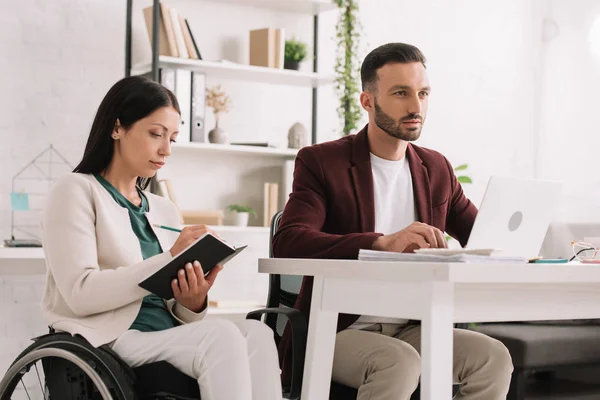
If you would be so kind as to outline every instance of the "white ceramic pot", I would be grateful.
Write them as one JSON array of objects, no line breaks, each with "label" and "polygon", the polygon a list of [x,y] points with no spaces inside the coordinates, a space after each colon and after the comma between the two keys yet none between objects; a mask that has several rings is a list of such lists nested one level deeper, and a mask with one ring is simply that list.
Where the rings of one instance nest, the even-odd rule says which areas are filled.
[{"label": "white ceramic pot", "polygon": [[248,225],[249,216],[249,212],[236,212],[234,213],[233,214],[233,222],[235,226],[242,226],[244,227]]}]

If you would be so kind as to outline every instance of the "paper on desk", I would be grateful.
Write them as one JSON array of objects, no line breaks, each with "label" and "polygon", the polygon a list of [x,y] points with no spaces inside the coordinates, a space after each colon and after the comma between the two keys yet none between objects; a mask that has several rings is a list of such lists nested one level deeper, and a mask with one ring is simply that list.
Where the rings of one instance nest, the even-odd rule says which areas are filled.
[{"label": "paper on desk", "polygon": [[412,253],[404,253],[369,250],[361,249],[359,252],[359,260],[366,261],[391,261],[414,262],[445,262],[468,263],[527,263],[528,259],[521,257],[493,256],[485,256],[469,254],[443,255],[436,255]]}]

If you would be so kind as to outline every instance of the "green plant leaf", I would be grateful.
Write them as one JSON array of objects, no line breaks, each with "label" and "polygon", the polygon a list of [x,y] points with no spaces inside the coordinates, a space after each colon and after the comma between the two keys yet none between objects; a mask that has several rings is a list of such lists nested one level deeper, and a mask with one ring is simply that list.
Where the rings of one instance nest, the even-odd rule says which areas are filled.
[{"label": "green plant leaf", "polygon": [[471,184],[472,183],[472,179],[470,177],[466,176],[458,176],[457,179],[459,183],[467,184]]},{"label": "green plant leaf", "polygon": [[297,40],[293,38],[285,41],[285,45],[284,56],[284,60],[298,62],[303,61],[306,57],[307,52],[307,48],[306,44]]},{"label": "green plant leaf", "polygon": [[462,164],[464,165],[460,165],[454,168],[455,171],[462,171],[467,169],[468,168],[468,164]]}]

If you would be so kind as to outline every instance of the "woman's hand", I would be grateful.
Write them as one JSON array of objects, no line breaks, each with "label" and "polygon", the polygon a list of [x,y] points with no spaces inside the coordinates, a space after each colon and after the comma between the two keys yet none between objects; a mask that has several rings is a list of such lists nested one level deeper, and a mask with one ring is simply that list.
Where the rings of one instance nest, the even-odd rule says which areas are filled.
[{"label": "woman's hand", "polygon": [[203,224],[201,225],[197,225],[184,227],[181,232],[178,238],[173,246],[170,250],[171,256],[175,256],[180,253],[199,238],[205,234],[210,233],[217,237],[219,236],[205,225]]},{"label": "woman's hand", "polygon": [[204,272],[199,262],[195,261],[193,264],[189,263],[185,265],[185,269],[179,270],[177,279],[172,280],[172,287],[176,301],[188,309],[193,312],[198,313],[204,309],[208,292],[214,283],[216,277],[223,267],[221,265],[215,266],[205,278]]}]

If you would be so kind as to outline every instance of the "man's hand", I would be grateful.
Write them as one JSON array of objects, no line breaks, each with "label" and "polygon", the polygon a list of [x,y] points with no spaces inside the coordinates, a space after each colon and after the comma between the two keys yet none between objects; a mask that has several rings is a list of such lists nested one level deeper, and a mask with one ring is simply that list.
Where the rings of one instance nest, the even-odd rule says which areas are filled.
[{"label": "man's hand", "polygon": [[373,245],[373,250],[391,251],[400,252],[412,252],[416,249],[421,248],[447,248],[448,245],[443,233],[438,229],[423,223],[415,222],[406,228],[398,232],[388,235],[381,236],[377,238]]},{"label": "man's hand", "polygon": [[214,283],[217,275],[223,268],[220,264],[213,268],[205,278],[204,272],[199,262],[195,261],[193,265],[190,263],[186,264],[185,269],[179,270],[177,279],[172,280],[172,287],[176,301],[188,309],[193,312],[198,313],[204,309],[208,292]]}]

